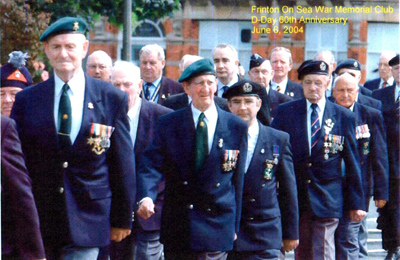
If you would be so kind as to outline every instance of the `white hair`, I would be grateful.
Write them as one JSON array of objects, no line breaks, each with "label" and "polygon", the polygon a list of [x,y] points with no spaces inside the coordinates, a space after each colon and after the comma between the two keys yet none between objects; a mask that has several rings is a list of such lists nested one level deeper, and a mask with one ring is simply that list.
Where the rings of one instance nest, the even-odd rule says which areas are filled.
[{"label": "white hair", "polygon": [[123,61],[116,61],[114,64],[114,65],[111,70],[111,81],[113,81],[115,72],[118,71],[125,73],[131,79],[133,83],[139,83],[141,79],[140,68],[132,63],[133,62]]},{"label": "white hair", "polygon": [[146,45],[143,47],[142,48],[139,53],[139,60],[143,53],[144,54],[151,55],[149,54],[156,53],[157,55],[158,59],[162,61],[165,60],[165,55],[164,50],[160,45],[156,44],[149,44],[151,45]]},{"label": "white hair", "polygon": [[89,66],[89,60],[93,57],[97,57],[101,59],[105,66],[112,67],[112,60],[110,56],[105,52],[101,50],[98,50],[91,53],[88,58],[88,63],[87,63]]},{"label": "white hair", "polygon": [[238,53],[237,51],[232,45],[224,43],[220,43],[222,44],[219,44],[215,47],[214,48],[212,51],[212,55],[214,56],[214,54],[217,49],[221,49],[228,48],[231,52],[233,56],[233,60],[235,61],[238,60]]}]

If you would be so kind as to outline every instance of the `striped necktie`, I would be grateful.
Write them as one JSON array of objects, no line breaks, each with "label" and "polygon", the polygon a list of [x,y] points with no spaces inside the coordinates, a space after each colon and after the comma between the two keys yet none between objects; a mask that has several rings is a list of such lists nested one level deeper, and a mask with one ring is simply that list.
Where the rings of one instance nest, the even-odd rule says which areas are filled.
[{"label": "striped necktie", "polygon": [[317,109],[318,105],[316,104],[312,104],[311,106],[312,110],[311,117],[311,154],[312,154],[316,151],[313,151],[313,149],[318,142],[320,135],[320,125],[318,113],[316,109]]},{"label": "striped necktie", "polygon": [[60,147],[63,150],[71,146],[71,141],[70,136],[72,120],[71,115],[71,103],[67,92],[69,88],[68,84],[64,84],[59,104],[58,118],[59,130],[58,134]]},{"label": "striped necktie", "polygon": [[148,100],[150,100],[150,87],[154,85],[151,83],[146,83],[145,95],[145,99]]}]

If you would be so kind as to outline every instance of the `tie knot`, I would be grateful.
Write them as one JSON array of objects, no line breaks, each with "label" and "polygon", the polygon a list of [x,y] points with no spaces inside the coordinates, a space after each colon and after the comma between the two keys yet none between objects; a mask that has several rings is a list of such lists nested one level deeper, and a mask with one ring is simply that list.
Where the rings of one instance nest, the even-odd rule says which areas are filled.
[{"label": "tie knot", "polygon": [[63,93],[66,93],[68,91],[69,87],[70,86],[66,83],[65,83],[62,89]]},{"label": "tie knot", "polygon": [[316,108],[319,106],[316,104],[311,104],[311,107],[313,111],[316,111]]},{"label": "tie knot", "polygon": [[204,121],[205,116],[206,115],[202,112],[199,117],[199,122]]}]

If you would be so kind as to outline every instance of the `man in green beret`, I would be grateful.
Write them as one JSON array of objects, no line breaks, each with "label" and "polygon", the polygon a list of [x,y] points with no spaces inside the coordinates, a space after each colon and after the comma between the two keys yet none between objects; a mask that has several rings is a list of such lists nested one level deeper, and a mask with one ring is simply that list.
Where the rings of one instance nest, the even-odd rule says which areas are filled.
[{"label": "man in green beret", "polygon": [[16,121],[32,184],[38,210],[47,259],[97,259],[99,248],[110,244],[110,239],[119,241],[130,234],[135,188],[135,175],[133,149],[129,132],[129,123],[127,117],[127,95],[110,84],[93,78],[83,72],[82,61],[87,54],[89,43],[85,36],[87,25],[82,19],[74,17],[65,17],[55,22],[39,37],[44,43],[45,52],[54,70],[54,75],[46,81],[18,93],[10,116]]},{"label": "man in green beret", "polygon": [[138,215],[146,220],[158,210],[153,206],[158,194],[158,185],[165,178],[165,198],[162,211],[161,228],[161,241],[164,245],[165,259],[183,260],[198,259],[226,259],[228,251],[232,250],[234,241],[239,228],[242,198],[242,191],[247,148],[247,124],[236,116],[219,108],[214,102],[214,95],[217,85],[212,62],[207,59],[201,59],[188,66],[182,74],[179,80],[182,84],[186,93],[191,97],[192,101],[190,105],[184,108],[160,117],[155,132],[155,137],[143,153],[138,173],[138,197],[140,201]]}]

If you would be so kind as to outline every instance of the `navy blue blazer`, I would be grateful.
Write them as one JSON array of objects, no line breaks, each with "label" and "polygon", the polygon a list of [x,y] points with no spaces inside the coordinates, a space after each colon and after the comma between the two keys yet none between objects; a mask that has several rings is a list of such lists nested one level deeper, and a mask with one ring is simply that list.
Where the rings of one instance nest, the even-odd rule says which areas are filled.
[{"label": "navy blue blazer", "polygon": [[8,259],[34,259],[45,258],[45,254],[39,224],[39,219],[32,191],[31,179],[29,177],[25,164],[20,142],[14,121],[2,115],[1,119],[1,213],[2,237],[2,256]]},{"label": "navy blue blazer", "polygon": [[288,79],[286,87],[285,94],[293,98],[294,99],[299,99],[304,98],[304,95],[302,86],[299,84]]},{"label": "navy blue blazer", "polygon": [[[345,204],[347,210],[360,209],[364,209],[364,198],[361,180],[361,173],[355,135],[355,116],[351,111],[331,102],[326,102],[325,110],[321,124],[321,137],[316,148],[316,155],[310,156],[307,128],[307,116],[306,99],[301,99],[286,103],[279,106],[277,114],[272,124],[274,128],[287,132],[290,136],[290,140],[292,147],[294,164],[298,190],[299,207],[300,212],[312,210],[317,217],[321,217],[340,218]],[[329,159],[324,159],[325,151],[324,147],[325,129],[329,118],[334,124],[330,133],[334,135],[344,137],[344,141],[343,150],[336,153],[329,152]],[[344,160],[346,170],[343,178],[342,173],[341,165],[343,159]],[[347,183],[346,190],[343,183]]]},{"label": "navy blue blazer", "polygon": [[371,80],[368,81],[364,83],[364,87],[372,91],[377,90],[375,89],[379,89],[381,79],[379,76],[378,78]]},{"label": "navy blue blazer", "polygon": [[400,179],[400,172],[399,165],[400,167],[399,156],[399,144],[400,140],[399,135],[399,117],[396,111],[398,105],[395,101],[395,85],[391,86],[380,89],[374,91],[372,97],[377,99],[382,102],[382,112],[384,119],[386,130],[387,143],[389,160],[389,179]]},{"label": "navy blue blazer", "polygon": [[369,96],[369,98],[372,94],[372,91],[366,88],[361,85],[359,85],[359,93],[364,94],[362,95]]},{"label": "navy blue blazer", "polygon": [[[136,140],[135,139],[134,149],[137,169],[139,165],[141,156],[142,153],[147,146],[150,141],[154,138],[155,130],[159,117],[165,114],[172,112],[173,110],[146,100],[147,99],[142,99],[142,103],[140,109],[138,126]],[[145,220],[137,215],[135,224],[139,224],[137,225],[144,230],[149,231],[160,230],[161,218],[161,213],[164,197],[164,193],[165,181],[161,181],[158,187],[158,194],[157,198],[154,203],[155,205],[155,213],[150,218]]]},{"label": "navy blue blazer", "polygon": [[[154,138],[143,153],[140,164],[138,187],[138,198],[150,197],[154,201],[158,194],[157,186],[164,177],[165,179],[165,197],[162,211],[161,234],[161,241],[167,250],[212,251],[227,251],[232,250],[234,241],[234,234],[239,230],[244,172],[247,149],[247,124],[240,118],[217,107],[218,119],[211,151],[205,161],[200,173],[195,173],[194,164],[195,128],[190,105],[185,108],[166,115],[159,118]],[[235,170],[224,171],[223,166],[226,154],[230,150],[239,151],[238,161]]]},{"label": "navy blue blazer", "polygon": [[[129,124],[127,114],[127,95],[110,84],[93,78],[85,74],[85,89],[82,124],[76,140],[68,151],[61,152],[58,142],[58,137],[53,114],[54,100],[54,76],[46,81],[26,89],[17,94],[11,115],[16,121],[28,170],[32,179],[34,195],[36,200],[45,247],[50,246],[58,247],[67,244],[85,247],[101,247],[110,243],[110,227],[125,228],[131,228],[136,179],[135,174],[133,154],[133,148],[129,131]],[[94,152],[94,145],[90,144],[91,130],[92,123],[116,127],[110,138],[111,146],[98,154]]]},{"label": "navy blue blazer", "polygon": [[281,93],[270,88],[268,94],[270,102],[270,110],[271,122],[275,116],[279,105],[286,102],[292,101],[294,99],[286,95]]},{"label": "navy blue blazer", "polygon": [[380,110],[382,109],[382,102],[376,99],[366,95],[359,93],[357,102],[363,105],[365,105],[371,107],[375,109]]},{"label": "navy blue blazer", "polygon": [[[298,222],[299,216],[297,196],[296,182],[293,165],[292,154],[290,147],[289,136],[287,133],[265,126],[259,123],[260,130],[253,156],[245,176],[243,192],[242,213],[241,222],[235,249],[239,251],[256,251],[270,249],[281,249],[282,245],[282,239],[298,239],[299,235],[298,230]],[[269,181],[263,177],[266,166],[266,160],[274,161],[274,145],[279,147],[279,151],[277,155],[278,163],[272,166],[272,177]],[[277,193],[277,183],[279,183],[279,197]]]},{"label": "navy blue blazer", "polygon": [[370,137],[361,135],[356,137],[358,144],[358,149],[360,157],[360,161],[365,202],[366,209],[368,209],[370,197],[373,195],[375,200],[388,200],[388,158],[386,142],[386,138],[383,118],[380,111],[360,104],[356,102],[354,105],[354,112],[356,116],[356,128],[364,125],[368,125]]},{"label": "navy blue blazer", "polygon": [[[188,105],[189,99],[188,101],[188,96],[185,92],[177,94],[173,95],[172,95],[167,98],[163,104],[166,107],[174,110],[178,110],[187,107]],[[222,98],[219,97],[214,95],[214,100],[215,104],[219,106],[222,109],[228,112],[229,112],[229,109],[226,102],[226,99]]]},{"label": "navy blue blazer", "polygon": [[168,97],[172,95],[184,92],[183,88],[181,84],[169,78],[163,76],[161,80],[161,85],[159,93],[158,104],[163,105],[163,104]]}]

